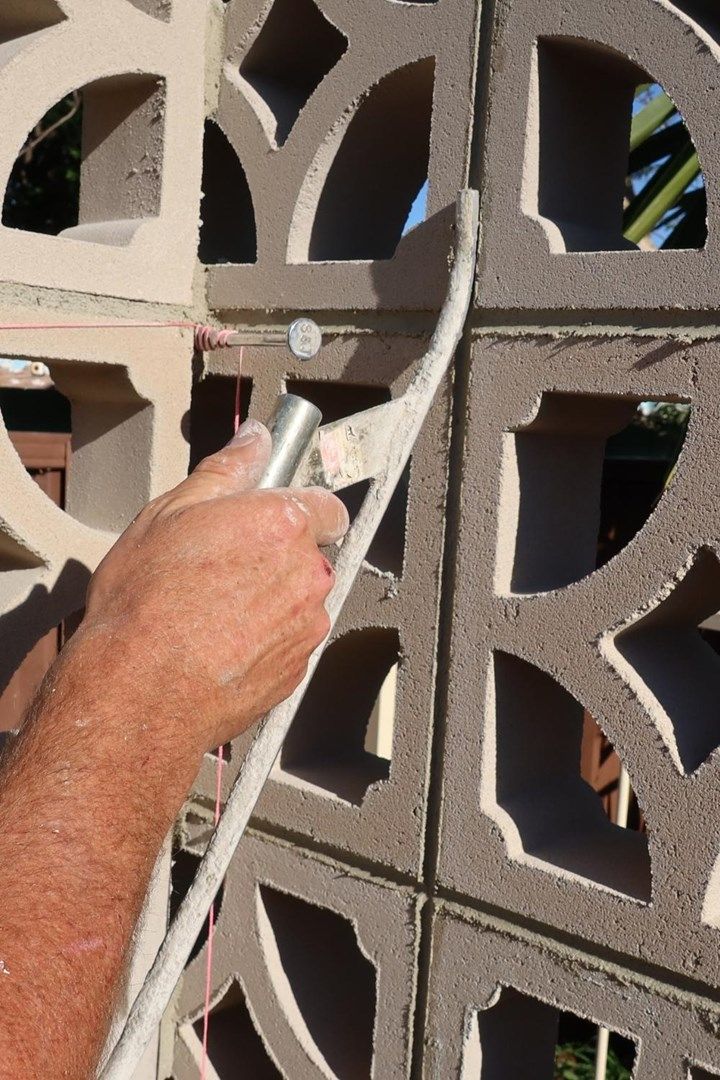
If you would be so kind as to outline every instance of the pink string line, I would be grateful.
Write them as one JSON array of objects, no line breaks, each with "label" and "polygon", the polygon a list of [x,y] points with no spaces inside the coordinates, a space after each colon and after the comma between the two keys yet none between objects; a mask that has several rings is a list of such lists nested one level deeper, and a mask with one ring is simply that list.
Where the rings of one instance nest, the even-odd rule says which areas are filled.
[{"label": "pink string line", "polygon": [[[208,938],[203,1019],[203,1038],[200,1080],[206,1080],[208,1056],[209,1025],[213,975],[213,949],[216,911],[214,901],[210,908],[208,920]],[[242,394],[242,374],[244,350],[241,346],[236,383],[234,415],[234,432],[237,433],[241,420]],[[220,818],[222,805],[222,773],[224,761],[224,749],[221,745],[217,752],[216,795],[214,821],[216,826]]]},{"label": "pink string line", "polygon": [[216,349],[228,347],[231,338],[236,332],[231,329],[222,329],[206,325],[184,321],[150,322],[130,321],[126,322],[66,323],[61,322],[40,324],[28,323],[0,324],[0,332],[11,331],[87,330],[132,329],[152,329],[165,328],[190,329],[194,330],[196,347],[201,351],[212,351]]}]

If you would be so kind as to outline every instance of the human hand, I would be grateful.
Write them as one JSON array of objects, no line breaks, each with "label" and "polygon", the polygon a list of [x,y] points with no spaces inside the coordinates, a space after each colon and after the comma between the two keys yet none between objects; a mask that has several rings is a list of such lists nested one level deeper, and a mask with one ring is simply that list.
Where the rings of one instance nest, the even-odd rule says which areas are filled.
[{"label": "human hand", "polygon": [[116,543],[91,578],[86,614],[78,638],[111,646],[113,668],[133,696],[140,695],[140,706],[157,739],[183,740],[198,754],[230,740],[292,693],[306,673],[309,657],[329,632],[330,622],[323,603],[334,585],[334,571],[318,548],[341,539],[348,527],[348,513],[338,498],[322,489],[257,490],[255,486],[268,463],[271,445],[269,431],[257,421],[248,420],[228,446],[200,463],[193,474],[171,491],[149,504]]}]

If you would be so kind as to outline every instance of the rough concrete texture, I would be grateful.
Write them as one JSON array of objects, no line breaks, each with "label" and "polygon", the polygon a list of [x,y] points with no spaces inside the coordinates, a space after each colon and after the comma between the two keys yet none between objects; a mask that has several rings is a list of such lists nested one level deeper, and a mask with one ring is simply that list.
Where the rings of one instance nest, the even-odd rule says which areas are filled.
[{"label": "rough concrete texture", "polygon": [[[51,505],[22,469],[5,431],[0,431],[0,602],[3,622],[2,679],[46,630],[81,607],[87,578],[115,535],[147,499],[181,478],[189,462],[219,447],[231,433],[238,351],[194,358],[188,330],[130,328],[130,321],[217,319],[239,329],[287,324],[286,312],[314,311],[325,328],[325,348],[310,365],[292,365],[284,349],[245,349],[243,408],[265,418],[283,385],[317,401],[331,420],[403,391],[427,340],[447,279],[452,202],[468,175],[483,195],[483,227],[474,331],[415,451],[409,483],[382,529],[222,893],[210,1041],[213,1080],[336,1077],[522,1080],[549,1077],[556,1009],[574,1011],[637,1040],[636,1080],[705,1080],[718,1075],[720,886],[717,706],[720,666],[695,629],[720,609],[717,457],[720,427],[717,327],[685,328],[716,307],[718,19],[710,0],[610,0],[602,5],[556,0],[397,2],[390,0],[4,0],[0,17],[0,78],[8,105],[0,119],[0,171],[7,177],[24,138],[52,104],[84,86],[84,150],[78,224],[60,238],[0,228],[0,307],[4,323],[120,321],[118,330],[0,331],[0,355],[44,360],[73,404],[73,458],[66,513]],[[709,240],[704,251],[635,252],[619,238],[632,89],[648,72],[663,84],[686,118],[708,180]],[[647,399],[691,402],[692,420],[676,475],[644,527],[613,560],[595,570],[605,440]],[[579,774],[583,709],[596,719],[623,758],[648,825],[647,837],[613,828]],[[157,1077],[197,1078],[205,949],[193,958],[167,1024]],[[208,755],[186,816],[185,848],[201,849],[213,803],[215,759]],[[137,979],[159,938],[165,885],[159,881],[133,969]],[[428,220],[400,240],[410,202],[429,176]],[[224,773],[226,793],[248,742],[239,740]],[[152,1049],[141,1080],[155,1075]]]},{"label": "rough concrete texture", "polygon": [[11,0],[0,14],[0,93],[14,104],[0,116],[0,175],[6,180],[28,135],[49,109],[74,90],[83,89],[84,145],[78,225],[58,237],[0,227],[0,252],[4,280],[39,287],[61,288],[93,294],[180,304],[191,300],[197,238],[201,174],[205,11],[195,0],[172,0],[172,17],[165,21],[149,14],[151,7],[170,11],[169,5],[141,0],[135,5],[124,0],[60,0],[56,3],[26,4]]},{"label": "rough concrete texture", "polygon": [[[409,1074],[409,1031],[406,1020],[411,1011],[414,993],[417,934],[416,900],[411,889],[381,885],[330,861],[325,861],[271,840],[249,835],[241,843],[235,863],[224,884],[214,944],[213,1006],[209,1060],[219,1076],[234,1075],[241,1061],[249,1078],[294,1077],[322,1078],[347,1077],[401,1078]],[[179,1023],[173,1074],[177,1080],[197,1078],[202,1031],[200,1019],[205,996],[206,944],[189,966],[176,1007]]]},{"label": "rough concrete texture", "polygon": [[[231,264],[208,269],[208,295],[211,308],[228,311],[240,308],[383,309],[438,307],[444,295],[454,196],[467,180],[471,137],[475,43],[480,7],[469,0],[408,4],[374,0],[369,6],[337,0],[275,0],[233,0],[225,6],[217,3],[216,55],[212,91],[217,103],[210,116],[234,150],[235,190],[242,192],[245,221],[239,223],[241,238],[256,231],[256,250],[239,240],[234,250],[216,251],[214,261]],[[402,230],[411,207],[426,178],[430,183],[426,222],[401,241]],[[222,168],[220,158],[206,158],[205,192],[213,185],[213,171]]]},{"label": "rough concrete texture", "polygon": [[425,1080],[481,1080],[552,1080],[560,1012],[595,1021],[637,1043],[633,1080],[705,1080],[720,1073],[720,1053],[717,1036],[720,1014],[717,999],[684,990],[669,990],[650,976],[632,975],[617,965],[595,959],[489,916],[472,918],[452,905],[440,905],[434,921],[425,1046]]},{"label": "rough concrete texture", "polygon": [[[562,342],[545,340],[480,340],[474,346],[457,563],[458,576],[443,773],[443,821],[439,876],[446,886],[716,986],[720,984],[717,944],[717,837],[712,824],[720,814],[715,688],[720,673],[717,657],[696,628],[720,607],[716,470],[706,467],[718,451],[718,343],[687,344],[648,340]],[[594,573],[599,520],[602,453],[606,437],[627,423],[627,407],[647,399],[691,401],[691,423],[675,476],[640,533],[613,559]],[[625,764],[647,822],[649,838],[613,826],[578,772],[583,708],[601,725]]]},{"label": "rough concrete texture", "polygon": [[720,196],[714,183],[708,183],[708,245],[701,251],[640,252],[623,239],[621,227],[633,91],[638,84],[657,81],[665,88],[685,119],[707,178],[715,173],[717,153],[716,110],[720,30],[714,5],[701,0],[671,3],[666,0],[641,0],[588,4],[584,0],[500,1],[494,30],[493,79],[487,121],[484,176],[484,239],[478,282],[478,302],[483,308],[533,310],[653,309],[657,308],[714,309],[720,256],[716,241]]},{"label": "rough concrete texture", "polygon": [[[394,870],[418,875],[422,862],[423,836],[434,692],[430,678],[436,647],[449,415],[444,394],[436,403],[411,462],[409,485],[403,485],[381,528],[318,673],[297,718],[274,775],[257,807],[256,821],[313,838]],[[329,339],[317,361],[288,368],[289,355],[285,349],[246,350],[245,372],[253,387],[244,396],[252,414],[267,417],[281,384],[317,403],[328,421],[368,408],[402,392],[428,341],[371,335]],[[198,388],[192,433],[206,448],[223,443],[231,416],[234,380],[207,374],[207,404],[200,405],[203,383]],[[392,760],[367,750],[366,734],[376,700],[390,668],[399,661],[394,718],[386,721]],[[215,796],[214,759],[208,759],[197,790],[210,806]],[[250,738],[235,744],[229,766],[225,771],[226,787],[233,780]],[[237,352],[231,351],[214,361],[211,370],[237,370]],[[365,490],[350,494],[351,512],[358,510]],[[218,407],[224,387],[224,416]]]}]

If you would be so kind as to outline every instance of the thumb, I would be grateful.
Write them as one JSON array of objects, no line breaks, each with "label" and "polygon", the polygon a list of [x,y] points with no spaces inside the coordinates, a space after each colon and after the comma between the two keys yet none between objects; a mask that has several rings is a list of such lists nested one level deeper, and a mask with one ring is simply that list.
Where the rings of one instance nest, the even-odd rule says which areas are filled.
[{"label": "thumb", "polygon": [[240,427],[229,443],[220,451],[202,460],[191,475],[175,489],[173,503],[197,503],[215,498],[237,494],[255,487],[266,468],[271,454],[271,436],[265,425],[254,419],[248,419]]}]

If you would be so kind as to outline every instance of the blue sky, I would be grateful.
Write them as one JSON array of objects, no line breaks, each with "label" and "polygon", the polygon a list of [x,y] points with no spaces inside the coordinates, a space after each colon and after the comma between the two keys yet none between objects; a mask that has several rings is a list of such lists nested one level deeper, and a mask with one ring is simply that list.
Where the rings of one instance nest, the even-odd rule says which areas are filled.
[{"label": "blue sky", "polygon": [[414,227],[425,220],[427,212],[428,181],[426,180],[420,190],[412,206],[403,230],[403,236]]}]

